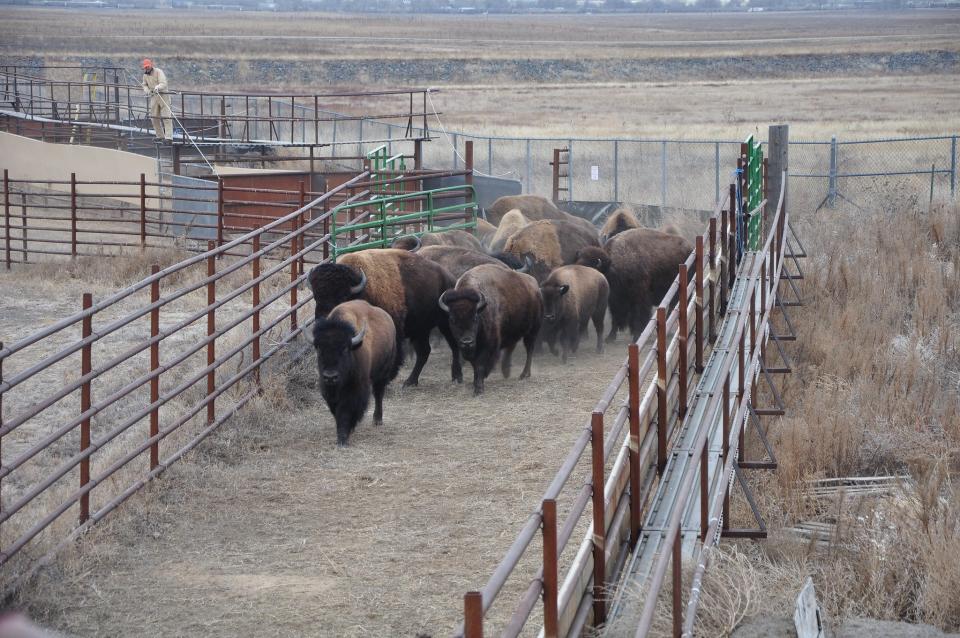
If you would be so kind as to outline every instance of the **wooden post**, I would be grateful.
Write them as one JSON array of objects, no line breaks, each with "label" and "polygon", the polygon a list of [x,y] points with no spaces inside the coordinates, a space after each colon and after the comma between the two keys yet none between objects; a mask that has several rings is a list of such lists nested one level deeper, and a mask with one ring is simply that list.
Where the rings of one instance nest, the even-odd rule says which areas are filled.
[{"label": "wooden post", "polygon": [[[252,277],[254,281],[252,289],[252,331],[253,335],[252,348],[252,355],[253,363],[258,364],[261,358],[260,347],[260,311],[258,307],[260,304],[260,258],[259,254],[260,248],[260,235],[259,233],[253,237],[253,250],[254,256],[252,262]],[[260,385],[260,366],[255,367],[255,379],[258,386]]]},{"label": "wooden post", "polygon": [[658,306],[656,316],[657,326],[656,330],[657,346],[657,365],[658,369],[657,384],[658,415],[657,422],[657,467],[658,475],[662,477],[666,464],[666,447],[668,414],[667,397],[666,316],[666,309],[662,306]]},{"label": "wooden post", "polygon": [[[729,456],[729,450],[731,423],[730,404],[729,406],[730,394],[731,374],[728,370],[724,383],[722,399],[722,431],[723,435],[722,450],[723,466],[725,466]],[[729,486],[725,486],[724,493],[722,516],[722,527],[724,530],[729,529],[729,517],[730,493]]]},{"label": "wooden post", "polygon": [[28,236],[27,213],[27,200],[26,193],[21,193],[21,229],[22,235],[21,239],[22,245],[22,263],[28,263]]},{"label": "wooden post", "polygon": [[[679,420],[683,420],[686,414],[688,379],[688,338],[689,330],[687,305],[688,307],[688,269],[685,263],[679,265],[679,277],[678,310],[679,317],[678,328],[678,406]],[[698,330],[697,336],[698,340],[701,333]]]},{"label": "wooden post", "polygon": [[641,528],[641,506],[640,499],[641,473],[639,456],[640,440],[640,417],[639,413],[640,393],[639,364],[639,346],[634,342],[628,345],[628,376],[630,440],[629,447],[630,483],[631,547],[635,546],[639,540]]},{"label": "wooden post", "polygon": [[552,201],[556,204],[559,200],[559,183],[560,175],[559,171],[560,163],[560,155],[561,149],[555,148],[553,151],[553,160],[551,164],[552,168]]},{"label": "wooden post", "polygon": [[[224,199],[225,201],[223,179],[220,177],[217,178],[217,212],[216,245],[218,248],[224,244],[224,227],[225,223],[224,216]],[[222,258],[222,255],[218,255],[218,258]]]},{"label": "wooden post", "polygon": [[695,369],[698,374],[702,372],[704,368],[703,358],[705,337],[704,330],[704,303],[703,299],[704,277],[704,251],[703,236],[697,236],[695,248],[695,328],[696,335],[695,354]]},{"label": "wooden post", "polygon": [[473,152],[473,141],[468,139],[465,143],[465,169],[466,173],[465,180],[466,184],[473,186],[474,155]]},{"label": "wooden post", "polygon": [[737,205],[736,185],[731,183],[729,189],[730,210],[729,215],[728,257],[727,261],[728,279],[725,285],[729,289],[733,284],[735,279],[738,261],[737,254],[737,241],[739,232],[737,215],[738,203]]},{"label": "wooden post", "polygon": [[557,638],[559,634],[558,593],[559,585],[557,539],[557,524],[556,501],[552,499],[547,499],[542,502],[543,516],[543,593],[544,615],[544,633],[546,638]]},{"label": "wooden post", "polygon": [[418,171],[422,169],[422,139],[416,139],[414,142],[414,169]]},{"label": "wooden post", "polygon": [[[215,338],[216,326],[215,311],[211,306],[216,302],[216,281],[212,278],[207,284],[207,336],[210,340],[207,344],[207,365],[212,366],[216,360]],[[216,273],[214,249],[214,242],[208,240],[207,275],[211,279]],[[215,391],[215,369],[211,369],[207,374],[207,396],[209,399]],[[215,420],[215,399],[211,399],[207,404],[207,422],[212,424]]]},{"label": "wooden post", "polygon": [[[767,204],[765,210],[769,220],[776,213],[779,196],[783,179],[783,171],[788,170],[789,162],[789,125],[771,125],[768,129],[768,156],[769,162],[767,184],[768,193]],[[784,189],[784,196],[786,199],[786,189]]]},{"label": "wooden post", "polygon": [[605,546],[606,537],[605,520],[604,479],[604,449],[603,438],[604,420],[603,413],[595,411],[592,415],[591,423],[592,435],[591,440],[592,462],[592,492],[593,514],[593,553],[594,571],[593,598],[594,626],[600,626],[606,621],[606,569]]},{"label": "wooden post", "polygon": [[140,176],[140,234],[141,250],[145,249],[146,245],[146,191],[145,174],[141,173]]},{"label": "wooden post", "polygon": [[465,619],[464,628],[464,638],[483,638],[483,620],[482,597],[481,592],[475,591],[471,591],[464,595],[464,615]]},{"label": "wooden post", "polygon": [[[709,304],[707,308],[708,326],[708,338],[712,344],[716,337],[716,305],[715,301],[716,291],[715,280],[716,282],[716,257],[717,221],[715,217],[711,217],[709,224],[709,250],[708,254],[709,268],[710,275],[707,281],[709,293]],[[702,366],[702,357],[699,364]],[[701,284],[703,277],[700,276]],[[701,272],[704,270],[701,265]],[[703,372],[701,368],[698,372]]]},{"label": "wooden post", "polygon": [[[159,433],[159,408],[157,404],[159,400],[160,369],[159,350],[159,319],[160,309],[158,305],[151,309],[151,342],[150,353],[151,365],[150,400],[153,407],[150,413],[149,434],[151,438],[156,437]],[[159,441],[154,441],[150,448],[150,467],[151,471],[157,468],[159,464]],[[160,298],[159,285],[159,278],[151,283],[151,305],[157,304]],[[160,270],[160,265],[154,264],[151,268],[151,275],[156,275]]]},{"label": "wooden post", "polygon": [[76,175],[75,173],[71,173],[71,251],[71,257],[74,258],[77,256],[77,198]]},{"label": "wooden post", "polygon": [[682,588],[682,566],[681,543],[679,528],[673,540],[672,551],[672,606],[673,628],[672,635],[677,638],[682,637],[682,630],[683,610],[681,590]]},{"label": "wooden post", "polygon": [[729,228],[728,213],[727,209],[722,209],[721,214],[721,223],[719,239],[721,253],[720,264],[719,277],[716,278],[719,285],[717,289],[720,301],[719,308],[719,313],[725,313],[726,309],[727,290],[729,255],[729,243],[728,238]]},{"label": "wooden post", "polygon": [[[92,343],[87,342],[82,346],[81,357],[81,378],[91,373],[92,366],[91,360],[92,350]],[[81,423],[80,442],[80,451],[84,453],[90,446],[90,418],[86,417]],[[84,380],[81,386],[81,402],[80,409],[82,415],[90,409],[91,400],[90,380]],[[80,466],[80,488],[82,489],[90,482],[90,456],[81,459]],[[79,523],[83,524],[89,519],[89,491],[80,496],[80,506]],[[82,319],[82,328],[81,337],[85,341],[92,335],[92,315],[87,314]],[[84,293],[82,299],[82,310],[87,311],[92,305],[92,294]]]}]

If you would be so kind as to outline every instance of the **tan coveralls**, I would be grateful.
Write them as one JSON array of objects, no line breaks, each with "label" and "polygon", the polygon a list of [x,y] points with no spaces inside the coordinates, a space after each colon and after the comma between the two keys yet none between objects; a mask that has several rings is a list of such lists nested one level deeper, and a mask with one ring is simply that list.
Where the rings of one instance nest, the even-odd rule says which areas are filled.
[{"label": "tan coveralls", "polygon": [[169,140],[173,140],[173,131],[172,112],[170,108],[171,97],[167,92],[167,78],[161,69],[154,67],[151,73],[143,73],[142,89],[149,98],[149,114],[153,123],[157,138],[162,138]]}]

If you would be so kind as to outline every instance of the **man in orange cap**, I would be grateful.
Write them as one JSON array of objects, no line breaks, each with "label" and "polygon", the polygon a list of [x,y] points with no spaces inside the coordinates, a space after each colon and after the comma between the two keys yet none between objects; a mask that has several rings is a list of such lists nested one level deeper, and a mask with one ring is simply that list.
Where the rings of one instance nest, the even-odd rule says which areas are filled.
[{"label": "man in orange cap", "polygon": [[169,100],[167,80],[163,70],[154,67],[151,59],[144,59],[142,63],[144,73],[141,86],[149,99],[149,114],[152,120],[155,131],[155,141],[172,141],[173,135],[172,113]]}]

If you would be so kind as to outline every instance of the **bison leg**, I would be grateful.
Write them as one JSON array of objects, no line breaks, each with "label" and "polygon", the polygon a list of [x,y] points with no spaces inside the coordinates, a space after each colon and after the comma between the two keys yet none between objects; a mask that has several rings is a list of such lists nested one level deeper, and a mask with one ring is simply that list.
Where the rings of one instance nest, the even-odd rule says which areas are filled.
[{"label": "bison leg", "polygon": [[383,405],[383,399],[385,392],[386,383],[381,384],[374,384],[373,391],[375,402],[375,407],[373,417],[373,421],[375,425],[382,425]]},{"label": "bison leg", "polygon": [[526,357],[525,364],[519,378],[524,379],[531,376],[531,367],[535,344],[537,340],[537,331],[535,330],[532,332],[527,334],[523,339]]},{"label": "bison leg", "polygon": [[650,305],[645,298],[632,310],[630,318],[630,328],[633,342],[637,340],[646,326],[651,316],[650,309]]},{"label": "bison leg", "polygon": [[604,308],[602,308],[595,312],[592,319],[596,330],[597,338],[596,351],[598,354],[602,354],[604,350],[603,338],[602,336],[604,328],[604,321],[606,312]]},{"label": "bison leg", "polygon": [[429,332],[428,334],[411,337],[411,341],[414,347],[416,358],[414,366],[410,374],[404,383],[404,387],[411,386],[417,386],[421,372],[426,363],[431,351],[429,340]]},{"label": "bison leg", "polygon": [[474,375],[473,380],[474,392],[474,396],[478,396],[482,394],[484,390],[484,379],[486,375],[484,368],[483,363],[479,361],[475,361],[472,365]]},{"label": "bison leg", "polygon": [[504,378],[509,378],[511,373],[511,362],[513,351],[516,345],[516,344],[503,349],[501,360],[501,370]]},{"label": "bison leg", "polygon": [[348,443],[349,437],[363,413],[342,404],[337,410],[335,415],[337,431],[337,445],[344,448]]},{"label": "bison leg", "polygon": [[463,377],[460,349],[449,327],[449,323],[439,322],[438,328],[452,351],[451,377],[454,382],[458,383],[462,383]]}]

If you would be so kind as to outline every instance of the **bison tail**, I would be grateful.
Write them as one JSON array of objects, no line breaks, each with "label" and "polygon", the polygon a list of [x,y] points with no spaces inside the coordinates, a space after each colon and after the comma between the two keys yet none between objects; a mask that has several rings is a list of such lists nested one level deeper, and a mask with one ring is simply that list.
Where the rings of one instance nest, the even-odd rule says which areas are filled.
[{"label": "bison tail", "polygon": [[395,359],[393,365],[391,366],[389,379],[394,379],[398,374],[400,369],[404,363],[405,357],[404,340],[398,338],[396,341],[396,346]]}]

